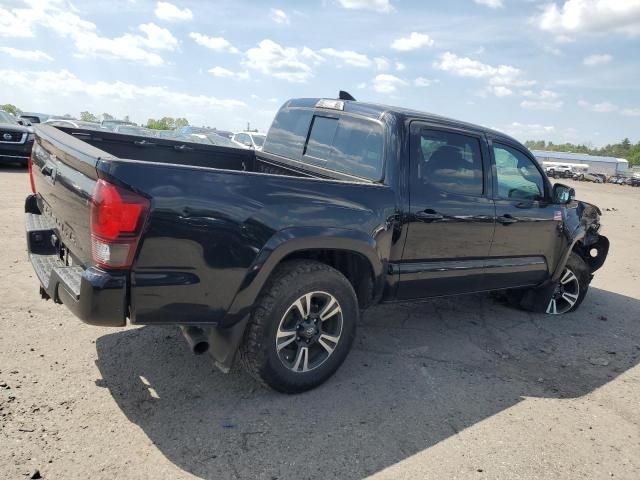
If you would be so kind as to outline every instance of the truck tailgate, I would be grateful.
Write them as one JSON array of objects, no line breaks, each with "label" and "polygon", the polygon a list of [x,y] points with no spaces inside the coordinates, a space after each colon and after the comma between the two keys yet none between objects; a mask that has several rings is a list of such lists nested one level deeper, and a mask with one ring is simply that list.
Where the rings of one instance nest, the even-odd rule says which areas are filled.
[{"label": "truck tailgate", "polygon": [[37,127],[37,135],[32,154],[32,169],[38,207],[46,219],[55,225],[58,238],[74,258],[74,262],[86,265],[91,261],[90,218],[90,199],[97,180],[96,164],[100,158],[109,158],[108,154],[76,138],[66,134],[51,126],[43,125]]},{"label": "truck tailgate", "polygon": [[65,304],[73,313],[87,323],[116,326],[124,325],[126,316],[126,272],[107,272],[94,268],[91,258],[90,209],[91,197],[97,182],[96,163],[102,158],[108,158],[108,154],[50,126],[43,125],[36,127],[36,139],[32,153],[31,171],[35,193],[27,197],[25,208],[25,224],[29,257],[40,282],[42,296]]}]

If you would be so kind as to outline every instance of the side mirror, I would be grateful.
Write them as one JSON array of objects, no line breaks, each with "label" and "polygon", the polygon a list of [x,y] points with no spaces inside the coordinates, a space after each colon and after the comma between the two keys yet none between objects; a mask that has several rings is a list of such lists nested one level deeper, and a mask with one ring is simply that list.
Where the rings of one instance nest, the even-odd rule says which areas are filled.
[{"label": "side mirror", "polygon": [[249,147],[253,147],[252,143],[249,141],[245,141],[244,144],[245,146]]},{"label": "side mirror", "polygon": [[567,204],[574,200],[575,200],[575,190],[572,188],[563,184],[557,183],[553,185],[553,202],[559,204]]}]

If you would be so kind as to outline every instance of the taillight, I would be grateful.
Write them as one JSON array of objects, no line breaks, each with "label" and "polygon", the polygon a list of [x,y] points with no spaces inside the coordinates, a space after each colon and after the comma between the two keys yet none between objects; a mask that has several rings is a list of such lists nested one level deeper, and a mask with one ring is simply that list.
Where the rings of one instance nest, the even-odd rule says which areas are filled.
[{"label": "taillight", "polygon": [[36,191],[33,173],[33,154],[30,154],[28,161],[28,172],[30,184],[31,189],[32,193],[36,193]]},{"label": "taillight", "polygon": [[107,268],[122,268],[131,267],[144,223],[148,214],[150,203],[148,199],[135,193],[99,179],[92,196],[90,213],[92,252],[93,260],[100,266]]}]

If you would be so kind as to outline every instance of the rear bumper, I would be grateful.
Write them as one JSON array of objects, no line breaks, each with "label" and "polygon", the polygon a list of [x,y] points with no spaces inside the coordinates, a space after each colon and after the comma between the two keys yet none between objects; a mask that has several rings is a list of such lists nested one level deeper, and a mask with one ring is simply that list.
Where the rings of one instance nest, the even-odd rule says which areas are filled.
[{"label": "rear bumper", "polygon": [[126,273],[105,272],[94,267],[84,268],[80,266],[66,266],[58,253],[56,227],[42,214],[37,209],[34,195],[29,195],[25,205],[25,224],[29,259],[40,282],[43,297],[52,299],[57,303],[62,303],[75,315],[87,324],[102,326],[124,326],[126,322],[126,305],[127,277]]}]

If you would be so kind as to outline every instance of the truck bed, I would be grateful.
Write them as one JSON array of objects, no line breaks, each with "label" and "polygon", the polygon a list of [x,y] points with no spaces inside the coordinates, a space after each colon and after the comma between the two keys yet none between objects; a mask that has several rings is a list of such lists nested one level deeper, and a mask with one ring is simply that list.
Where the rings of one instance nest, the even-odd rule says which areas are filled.
[{"label": "truck bed", "polygon": [[[265,158],[258,158],[254,151],[100,132],[39,126],[37,130],[32,169],[36,193],[27,199],[27,228],[30,253],[42,257],[32,259],[47,294],[64,303],[77,302],[77,308],[68,305],[80,318],[105,325],[123,325],[127,316],[134,323],[217,324],[227,317],[233,317],[232,301],[245,289],[255,288],[254,280],[266,258],[287,236],[288,229],[294,228],[308,236],[332,235],[366,239],[378,231],[390,236],[384,226],[393,213],[396,197],[390,188],[378,183],[314,178],[309,172]],[[98,179],[124,188],[150,199],[150,208],[132,267],[122,271],[96,268],[91,251],[90,205]],[[110,310],[113,318],[95,318],[96,305],[83,305],[83,296],[121,306]],[[378,256],[370,245],[371,256]]]}]

